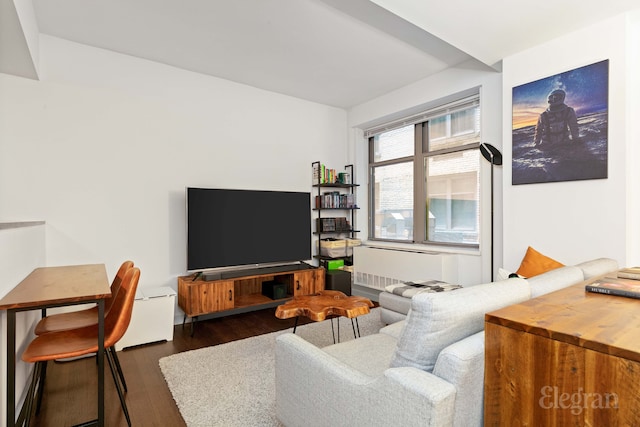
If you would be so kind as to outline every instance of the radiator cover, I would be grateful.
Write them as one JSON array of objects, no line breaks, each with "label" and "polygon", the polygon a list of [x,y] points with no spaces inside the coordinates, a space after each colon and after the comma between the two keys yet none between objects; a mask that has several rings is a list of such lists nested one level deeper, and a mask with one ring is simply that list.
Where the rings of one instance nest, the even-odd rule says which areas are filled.
[{"label": "radiator cover", "polygon": [[385,286],[399,282],[412,281],[423,281],[429,279],[434,279],[456,284],[458,280],[458,255],[443,253],[410,251],[366,246],[354,247],[354,283],[363,286],[380,290],[384,290]]}]

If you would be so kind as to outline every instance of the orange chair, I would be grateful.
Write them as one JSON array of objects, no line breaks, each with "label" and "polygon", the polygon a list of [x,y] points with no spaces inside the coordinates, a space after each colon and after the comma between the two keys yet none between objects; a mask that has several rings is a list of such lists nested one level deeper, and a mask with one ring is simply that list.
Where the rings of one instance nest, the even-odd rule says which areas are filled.
[{"label": "orange chair", "polygon": [[[63,331],[82,328],[98,324],[98,310],[97,306],[86,309],[51,315],[42,318],[37,324],[34,331],[35,335],[41,335],[46,333]],[[114,302],[122,281],[127,271],[135,266],[132,261],[128,260],[122,263],[111,285],[111,297],[105,301],[105,306],[104,310],[105,316],[109,313]],[[127,387],[123,372],[120,364],[115,347],[105,347],[106,352],[110,352],[113,358],[121,381],[125,392],[127,391]]]},{"label": "orange chair", "polygon": [[[37,323],[34,333],[40,335],[47,333],[81,328],[98,324],[98,308],[97,306],[87,309],[51,315],[44,317]],[[111,285],[111,291],[112,297],[106,300],[104,310],[105,316],[108,314],[114,302],[122,281],[127,271],[135,265],[132,261],[125,261],[120,267]]]},{"label": "orange chair", "polygon": [[[29,425],[35,388],[38,381],[38,401],[36,412],[38,414],[44,388],[44,381],[46,373],[46,363],[52,360],[76,357],[98,352],[98,328],[96,324],[82,328],[48,333],[38,336],[32,340],[22,355],[22,360],[29,363],[36,363],[27,398],[27,418],[26,425]],[[126,272],[109,311],[105,318],[104,328],[105,332],[104,345],[105,349],[113,347],[122,337],[128,328],[131,318],[135,296],[140,274],[140,269],[133,267]],[[105,353],[127,422],[131,426],[130,418],[122,390],[116,374],[112,352],[105,351]]]}]

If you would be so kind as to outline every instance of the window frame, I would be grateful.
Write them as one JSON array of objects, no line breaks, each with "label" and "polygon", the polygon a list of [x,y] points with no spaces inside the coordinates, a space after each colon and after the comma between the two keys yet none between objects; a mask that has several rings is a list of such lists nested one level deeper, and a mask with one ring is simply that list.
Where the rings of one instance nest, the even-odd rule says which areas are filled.
[{"label": "window frame", "polygon": [[[368,179],[369,183],[368,194],[368,239],[377,242],[387,242],[399,244],[424,245],[443,247],[453,247],[469,249],[479,249],[481,237],[481,199],[480,182],[481,160],[480,156],[481,132],[481,123],[478,118],[478,131],[469,133],[474,135],[469,141],[458,145],[429,150],[429,131],[428,124],[430,120],[474,107],[478,109],[478,115],[481,114],[479,93],[438,107],[415,116],[403,119],[365,131],[368,143]],[[478,239],[475,243],[453,242],[446,242],[430,240],[427,232],[426,209],[418,209],[417,206],[425,206],[428,200],[427,189],[427,169],[425,165],[429,158],[440,156],[452,153],[461,153],[470,150],[478,150],[478,156],[478,190],[477,194],[478,212],[476,219]],[[413,162],[413,217],[412,236],[408,239],[399,239],[375,237],[376,214],[375,209],[376,202],[375,192],[375,171],[377,167]],[[405,156],[376,162],[374,146],[376,135],[412,124],[414,129],[414,152],[412,156]]]}]

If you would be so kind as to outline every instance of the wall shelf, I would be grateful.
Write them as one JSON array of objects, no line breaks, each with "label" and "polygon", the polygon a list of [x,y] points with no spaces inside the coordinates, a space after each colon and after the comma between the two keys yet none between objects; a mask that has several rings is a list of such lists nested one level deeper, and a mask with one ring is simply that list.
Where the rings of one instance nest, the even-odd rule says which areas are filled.
[{"label": "wall shelf", "polygon": [[[356,213],[358,209],[356,197],[356,190],[359,185],[352,182],[354,176],[352,164],[344,166],[345,172],[340,174],[326,173],[325,167],[318,161],[312,163],[313,181],[312,187],[316,190],[314,206],[311,211],[315,213],[315,229],[313,233],[317,238],[317,254],[313,257],[319,260],[320,265],[324,265],[326,261],[340,259],[344,260],[346,265],[353,265],[353,246],[347,244],[347,238],[354,239],[359,231],[355,226]],[[332,239],[340,239],[341,237],[345,239],[344,248],[331,248],[323,247],[323,240]],[[349,225],[345,228],[331,229],[332,219],[335,219],[338,225]],[[350,182],[343,182],[335,181],[341,178],[345,180],[347,176]],[[328,221],[328,229],[324,229],[325,221]],[[337,217],[339,212],[343,212],[345,216]]]}]

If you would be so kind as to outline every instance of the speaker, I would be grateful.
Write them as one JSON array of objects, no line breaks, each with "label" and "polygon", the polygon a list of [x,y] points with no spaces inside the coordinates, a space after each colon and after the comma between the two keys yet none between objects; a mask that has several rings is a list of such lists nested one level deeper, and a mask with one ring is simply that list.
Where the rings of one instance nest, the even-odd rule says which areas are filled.
[{"label": "speaker", "polygon": [[262,295],[266,296],[272,299],[282,299],[287,297],[287,288],[286,284],[273,280],[271,281],[266,281],[262,282]]},{"label": "speaker", "polygon": [[203,281],[210,281],[219,280],[222,278],[220,272],[203,272],[201,276]]},{"label": "speaker", "polygon": [[349,271],[339,270],[327,270],[325,274],[325,289],[330,290],[334,290],[339,291],[349,296],[351,295],[351,274]]}]

